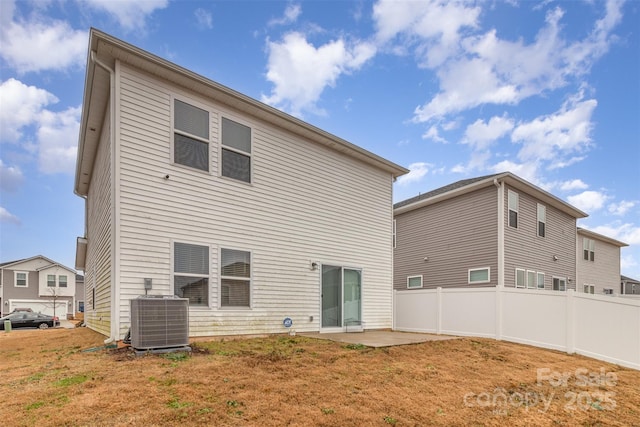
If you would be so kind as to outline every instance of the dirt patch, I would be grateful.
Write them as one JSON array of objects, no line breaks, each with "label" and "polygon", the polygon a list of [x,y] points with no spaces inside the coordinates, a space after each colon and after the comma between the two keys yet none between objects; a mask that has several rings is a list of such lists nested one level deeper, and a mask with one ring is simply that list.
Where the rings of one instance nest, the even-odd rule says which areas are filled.
[{"label": "dirt patch", "polygon": [[377,349],[302,337],[279,336],[236,340],[197,341],[193,352],[136,357],[129,349],[104,349],[103,337],[87,328],[0,332],[0,393],[3,397],[0,419],[11,420],[12,426],[137,426],[206,425],[295,426],[322,425],[567,425],[640,425],[640,372],[587,358],[515,344],[482,339],[460,339]]}]

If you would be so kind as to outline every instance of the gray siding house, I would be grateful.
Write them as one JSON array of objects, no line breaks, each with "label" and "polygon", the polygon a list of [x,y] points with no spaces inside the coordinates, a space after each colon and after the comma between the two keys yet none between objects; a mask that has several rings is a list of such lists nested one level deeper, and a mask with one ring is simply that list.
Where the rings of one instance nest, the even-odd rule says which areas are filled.
[{"label": "gray siding house", "polygon": [[513,174],[508,172],[463,180],[398,203],[394,205],[394,289],[403,290],[423,288],[500,285],[510,287],[555,290],[576,289],[576,219],[587,217],[585,213]]},{"label": "gray siding house", "polygon": [[620,289],[620,293],[624,295],[640,295],[640,281],[634,279],[623,275],[621,275],[620,282],[621,280]]},{"label": "gray siding house", "polygon": [[620,291],[620,248],[629,245],[608,237],[579,227],[577,230],[576,252],[577,258],[577,291],[582,292],[596,294],[618,294]]},{"label": "gray siding house", "polygon": [[90,36],[74,193],[86,200],[86,233],[77,240],[76,267],[85,273],[85,323],[114,341],[122,338],[130,326],[130,300],[144,294],[175,295],[189,299],[189,334],[195,336],[285,332],[284,319],[291,319],[295,331],[336,331],[356,322],[370,329],[392,327],[392,182],[408,170],[300,120],[93,28]]},{"label": "gray siding house", "polygon": [[29,308],[34,311],[57,316],[61,319],[73,314],[75,303],[76,273],[73,269],[69,268],[41,255],[29,258],[0,263],[0,300],[1,312],[3,316],[10,313],[17,308]]}]

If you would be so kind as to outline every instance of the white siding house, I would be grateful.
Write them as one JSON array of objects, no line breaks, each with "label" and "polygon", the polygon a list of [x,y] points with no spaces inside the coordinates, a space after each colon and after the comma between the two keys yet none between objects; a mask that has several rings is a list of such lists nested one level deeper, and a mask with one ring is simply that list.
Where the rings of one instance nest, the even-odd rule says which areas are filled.
[{"label": "white siding house", "polygon": [[408,170],[293,117],[103,33],[91,29],[75,188],[75,193],[86,199],[86,234],[78,239],[77,268],[85,271],[85,320],[88,326],[114,339],[121,339],[129,327],[129,300],[145,294],[145,279],[152,284],[148,294],[181,296],[189,299],[190,335],[196,336],[285,332],[283,320],[290,317],[295,331],[329,331],[345,329],[350,323],[363,323],[367,329],[392,327],[392,182]]}]

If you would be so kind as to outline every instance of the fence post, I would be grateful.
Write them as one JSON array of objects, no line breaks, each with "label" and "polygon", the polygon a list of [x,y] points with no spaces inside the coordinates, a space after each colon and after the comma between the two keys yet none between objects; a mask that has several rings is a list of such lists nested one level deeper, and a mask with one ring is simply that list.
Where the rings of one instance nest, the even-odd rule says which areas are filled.
[{"label": "fence post", "polygon": [[436,291],[437,301],[437,306],[436,311],[437,309],[436,326],[436,332],[439,336],[441,334],[442,326],[442,289],[441,287],[437,287]]},{"label": "fence post", "polygon": [[575,291],[572,289],[568,289],[566,292],[566,352],[570,354],[575,353],[575,303],[574,299]]},{"label": "fence post", "polygon": [[504,286],[499,284],[495,287],[496,297],[495,305],[496,303],[495,320],[495,340],[502,340],[503,314],[503,298]]}]

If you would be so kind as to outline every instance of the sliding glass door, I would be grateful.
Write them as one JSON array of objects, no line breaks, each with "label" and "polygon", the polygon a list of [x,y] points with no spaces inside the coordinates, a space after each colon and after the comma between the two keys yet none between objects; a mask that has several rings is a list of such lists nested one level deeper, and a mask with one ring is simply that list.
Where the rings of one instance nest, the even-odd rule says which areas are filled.
[{"label": "sliding glass door", "polygon": [[322,265],[321,304],[322,308],[321,319],[321,324],[323,329],[342,329],[351,325],[360,325],[362,320],[362,305],[361,298],[362,276],[361,270],[347,268],[339,266]]}]

